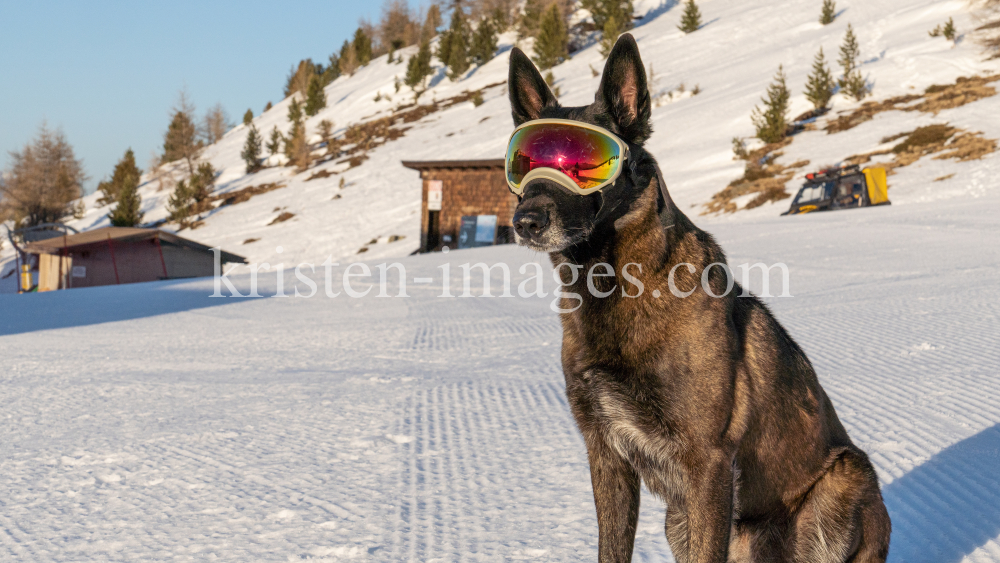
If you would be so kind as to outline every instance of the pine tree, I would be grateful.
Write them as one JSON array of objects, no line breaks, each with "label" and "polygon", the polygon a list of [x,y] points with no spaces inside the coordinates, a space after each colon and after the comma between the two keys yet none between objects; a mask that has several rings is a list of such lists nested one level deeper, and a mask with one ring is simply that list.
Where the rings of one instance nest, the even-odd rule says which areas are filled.
[{"label": "pine tree", "polygon": [[468,52],[469,42],[469,30],[465,19],[465,15],[460,3],[456,2],[453,9],[451,22],[448,31],[442,36],[438,56],[441,61],[445,63],[449,70],[449,76],[452,80],[456,80],[469,69],[469,56]]},{"label": "pine tree", "polygon": [[341,73],[339,62],[339,57],[337,53],[332,53],[328,58],[329,62],[329,66],[327,66],[322,75],[323,87],[327,86],[339,77]]},{"label": "pine tree", "polygon": [[262,138],[255,126],[251,124],[249,129],[241,156],[246,165],[246,173],[251,174],[257,172],[261,167],[260,159],[262,150]]},{"label": "pine tree", "polygon": [[254,117],[253,114],[252,109],[248,109],[245,113],[243,117],[243,124],[246,125],[250,125],[252,122]]},{"label": "pine tree", "polygon": [[194,174],[187,179],[179,182],[168,201],[168,209],[170,220],[178,222],[183,226],[188,225],[187,220],[190,216],[204,212],[210,208],[210,203],[211,190],[215,180],[215,171],[210,163],[201,163]]},{"label": "pine tree", "polygon": [[342,74],[350,76],[359,66],[358,59],[352,43],[345,40],[342,46],[338,59],[338,66]]},{"label": "pine tree", "polygon": [[122,159],[116,166],[111,182],[117,189],[116,199],[118,205],[107,215],[112,226],[121,227],[133,227],[141,223],[144,214],[141,210],[141,197],[138,193],[138,189],[142,172],[136,165],[133,151],[128,149]]},{"label": "pine tree", "polygon": [[857,68],[857,60],[860,55],[860,50],[852,26],[848,24],[843,44],[840,49],[840,58],[838,62],[844,71],[842,77],[838,80],[838,84],[845,93],[858,101],[862,100],[868,93],[868,87],[861,73]]},{"label": "pine tree", "polygon": [[682,16],[681,23],[682,24],[677,27],[686,34],[692,33],[700,28],[702,24],[700,11],[694,0],[686,0],[684,12]]},{"label": "pine tree", "polygon": [[957,31],[952,17],[951,16],[942,29],[942,33],[945,38],[952,41],[955,41],[957,35]]},{"label": "pine tree", "polygon": [[19,227],[33,226],[43,223],[57,222],[76,212],[77,207],[73,202],[82,195],[82,185],[86,178],[80,161],[75,158],[72,147],[61,132],[49,130],[44,124],[40,128],[37,137],[20,151],[9,152],[10,165],[0,176],[0,222],[9,220]]},{"label": "pine tree", "polygon": [[421,29],[420,42],[429,42],[437,33],[437,28],[441,26],[442,21],[440,9],[438,5],[433,2],[428,8],[424,23]]},{"label": "pine tree", "polygon": [[626,30],[617,16],[613,16],[607,19],[603,27],[601,42],[599,48],[601,55],[606,58],[610,53],[619,36]]},{"label": "pine tree", "polygon": [[372,39],[367,35],[363,29],[359,27],[355,33],[352,45],[359,66],[364,66],[368,64],[372,57]]},{"label": "pine tree", "polygon": [[271,102],[269,101],[268,101],[264,108],[263,112],[266,112],[270,110],[273,106]]},{"label": "pine tree", "polygon": [[281,149],[281,145],[283,141],[283,137],[279,130],[274,126],[270,135],[266,148],[271,156],[277,154]]},{"label": "pine tree", "polygon": [[422,41],[420,45],[418,53],[410,58],[407,67],[407,72],[405,78],[405,84],[415,90],[422,84],[426,76],[430,75],[432,71],[431,64],[431,53],[428,41]]},{"label": "pine tree", "polygon": [[591,13],[596,28],[604,31],[607,27],[608,20],[614,18],[617,22],[613,29],[618,30],[615,38],[632,27],[632,18],[634,10],[632,0],[581,0],[581,5]]},{"label": "pine tree", "polygon": [[757,137],[767,143],[778,143],[786,137],[787,124],[790,94],[787,88],[785,75],[783,71],[783,66],[779,66],[779,70],[767,91],[767,97],[762,99],[764,106],[763,110],[756,106],[751,117],[755,127]]},{"label": "pine tree", "polygon": [[553,2],[546,10],[540,23],[540,30],[535,42],[534,49],[536,53],[534,60],[538,67],[543,70],[548,69],[562,62],[568,55],[568,35],[562,14],[557,3]]},{"label": "pine tree", "polygon": [[833,23],[836,17],[836,6],[834,0],[824,0],[821,14],[820,23],[827,25]]},{"label": "pine tree", "polygon": [[313,117],[322,109],[326,107],[326,97],[322,82],[321,76],[317,75],[313,75],[308,86],[306,101],[304,110],[307,116]]},{"label": "pine tree", "polygon": [[297,98],[294,98],[290,104],[287,116],[288,121],[294,126],[297,125],[301,125],[303,118],[303,110],[302,105]]},{"label": "pine tree", "polygon": [[116,164],[110,180],[102,182],[98,185],[98,189],[102,194],[98,200],[96,205],[103,206],[119,201],[119,194],[126,186],[133,183],[138,186],[142,171],[137,167],[133,151],[129,148],[124,154],[121,160]]},{"label": "pine tree", "polygon": [[284,144],[285,155],[287,156],[291,164],[302,170],[308,166],[309,160],[309,149],[306,139],[305,126],[303,120],[303,113],[302,108],[297,99],[294,98],[289,108],[288,119],[292,125]]},{"label": "pine tree", "polygon": [[163,147],[163,162],[173,162],[182,159],[186,161],[190,173],[194,174],[194,161],[203,146],[197,137],[198,132],[194,119],[194,106],[188,101],[186,93],[182,92],[174,109],[174,113],[165,135]]},{"label": "pine tree", "polygon": [[492,18],[484,17],[480,22],[474,34],[470,51],[471,58],[474,63],[481,66],[492,59],[497,47],[497,40],[495,24]]},{"label": "pine tree", "polygon": [[518,31],[519,35],[523,37],[537,37],[540,30],[540,23],[546,7],[546,0],[525,0],[519,22]]},{"label": "pine tree", "polygon": [[834,80],[830,71],[826,64],[825,57],[821,47],[814,60],[812,71],[807,80],[805,94],[807,99],[813,104],[814,108],[818,110],[827,108],[830,100],[833,94]]}]

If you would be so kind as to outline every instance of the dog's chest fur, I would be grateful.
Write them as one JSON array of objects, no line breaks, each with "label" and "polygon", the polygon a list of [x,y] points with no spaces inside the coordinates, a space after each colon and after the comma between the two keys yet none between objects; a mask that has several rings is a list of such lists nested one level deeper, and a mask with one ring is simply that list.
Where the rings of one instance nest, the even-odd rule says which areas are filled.
[{"label": "dog's chest fur", "polygon": [[602,369],[590,368],[575,374],[567,373],[567,393],[581,429],[584,433],[594,432],[621,456],[629,461],[653,493],[668,501],[681,500],[684,480],[684,470],[677,460],[682,448],[676,425],[671,419],[670,410],[664,408],[664,398],[657,389],[642,377],[615,374]]}]

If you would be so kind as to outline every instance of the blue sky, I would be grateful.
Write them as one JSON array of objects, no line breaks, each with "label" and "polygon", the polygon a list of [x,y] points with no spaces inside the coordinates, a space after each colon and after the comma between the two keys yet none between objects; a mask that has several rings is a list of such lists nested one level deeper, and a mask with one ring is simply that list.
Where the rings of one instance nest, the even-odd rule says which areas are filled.
[{"label": "blue sky", "polygon": [[324,62],[354,30],[360,17],[377,20],[382,1],[298,1],[288,2],[234,1],[114,2],[20,2],[0,0],[0,167],[7,168],[10,150],[20,150],[36,133],[43,120],[64,132],[88,174],[87,191],[92,191],[99,180],[108,174],[127,148],[132,147],[143,169],[152,150],[160,151],[169,111],[180,89],[186,88],[199,112],[221,102],[235,123],[249,107],[258,115],[268,101],[279,102],[288,70],[303,57]]}]

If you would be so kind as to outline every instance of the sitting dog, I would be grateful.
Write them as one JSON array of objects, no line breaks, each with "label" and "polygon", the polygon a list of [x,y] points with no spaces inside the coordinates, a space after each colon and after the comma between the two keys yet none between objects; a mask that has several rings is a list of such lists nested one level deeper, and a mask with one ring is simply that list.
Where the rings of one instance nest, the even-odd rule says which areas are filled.
[{"label": "sitting dog", "polygon": [[[639,511],[641,482],[667,503],[665,534],[677,562],[876,562],[887,558],[891,526],[875,472],[866,454],[852,443],[805,354],[756,296],[738,297],[742,289],[730,279],[723,252],[710,235],[696,227],[672,202],[653,157],[641,147],[651,134],[651,105],[644,70],[634,38],[627,34],[618,39],[606,63],[594,103],[583,107],[561,107],[530,60],[517,47],[511,51],[508,88],[516,128],[507,152],[507,179],[519,201],[513,221],[517,243],[549,254],[564,281],[562,360],[570,408],[586,443],[599,528],[599,562],[630,562]],[[572,164],[548,150],[564,141],[579,153]],[[581,297],[576,302],[565,297],[572,289]],[[586,276],[596,265],[599,276]]]}]

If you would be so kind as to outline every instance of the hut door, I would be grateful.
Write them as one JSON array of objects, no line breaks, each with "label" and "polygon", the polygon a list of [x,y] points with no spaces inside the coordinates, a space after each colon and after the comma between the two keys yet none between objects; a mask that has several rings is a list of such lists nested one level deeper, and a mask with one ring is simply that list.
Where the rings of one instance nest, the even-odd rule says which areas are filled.
[{"label": "hut door", "polygon": [[439,232],[439,228],[440,218],[439,220],[440,211],[428,211],[427,236],[427,245],[426,250],[431,251],[437,247],[440,239]]}]

